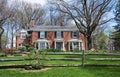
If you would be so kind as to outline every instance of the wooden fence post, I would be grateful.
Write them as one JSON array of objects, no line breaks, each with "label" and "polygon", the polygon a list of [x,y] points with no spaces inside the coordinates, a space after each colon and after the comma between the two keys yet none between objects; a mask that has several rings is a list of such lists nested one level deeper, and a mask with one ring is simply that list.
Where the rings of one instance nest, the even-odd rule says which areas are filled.
[{"label": "wooden fence post", "polygon": [[85,57],[84,50],[82,52],[82,65],[84,68],[84,61]]}]

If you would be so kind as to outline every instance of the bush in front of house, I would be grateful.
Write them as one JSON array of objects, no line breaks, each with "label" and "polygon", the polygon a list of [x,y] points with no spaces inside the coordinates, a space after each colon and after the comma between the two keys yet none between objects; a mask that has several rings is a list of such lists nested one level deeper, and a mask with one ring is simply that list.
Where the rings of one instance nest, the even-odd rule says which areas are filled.
[{"label": "bush in front of house", "polygon": [[103,54],[108,52],[105,50],[86,50],[85,53],[96,54]]},{"label": "bush in front of house", "polygon": [[84,50],[68,50],[65,52],[82,52]]},{"label": "bush in front of house", "polygon": [[44,49],[46,50],[42,50],[40,51],[52,52],[65,52],[63,50],[51,49]]},{"label": "bush in front of house", "polygon": [[21,52],[25,52],[26,51],[26,47],[24,46],[20,47],[17,49]]},{"label": "bush in front of house", "polygon": [[25,66],[24,69],[29,70],[38,70],[43,68],[44,67],[38,64],[33,64],[30,66]]}]

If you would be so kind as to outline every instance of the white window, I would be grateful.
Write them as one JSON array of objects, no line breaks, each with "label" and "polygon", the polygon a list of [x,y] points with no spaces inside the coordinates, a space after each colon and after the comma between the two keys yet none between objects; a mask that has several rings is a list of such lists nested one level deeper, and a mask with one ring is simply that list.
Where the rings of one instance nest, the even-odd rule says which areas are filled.
[{"label": "white window", "polygon": [[40,32],[40,38],[45,38],[45,32]]},{"label": "white window", "polygon": [[24,39],[26,39],[26,32],[22,32],[21,34],[21,38]]},{"label": "white window", "polygon": [[82,42],[69,42],[69,50],[82,50]]},{"label": "white window", "polygon": [[57,31],[56,34],[56,38],[63,38],[63,35],[61,31]]}]

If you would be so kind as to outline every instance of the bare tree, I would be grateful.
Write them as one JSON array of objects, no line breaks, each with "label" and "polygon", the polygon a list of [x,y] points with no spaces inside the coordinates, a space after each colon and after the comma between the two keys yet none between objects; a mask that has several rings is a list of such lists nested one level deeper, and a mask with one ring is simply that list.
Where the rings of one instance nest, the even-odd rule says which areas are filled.
[{"label": "bare tree", "polygon": [[56,8],[52,5],[48,5],[49,9],[48,7],[49,10],[48,11],[50,12],[49,17],[50,15],[49,23],[50,21],[50,25],[60,25],[61,23],[61,22],[65,21],[63,22],[67,22],[68,17],[67,16],[66,14],[61,12],[62,11],[55,10],[58,8]]},{"label": "bare tree", "polygon": [[18,23],[22,28],[27,29],[29,28],[29,24],[32,19],[34,19],[36,25],[38,25],[39,23],[39,25],[44,23],[45,21],[44,22],[45,11],[44,10],[40,5],[36,4],[33,5],[28,3],[22,2],[16,2],[15,9],[17,9],[17,17]]},{"label": "bare tree", "polygon": [[0,0],[0,49],[2,49],[2,36],[4,32],[4,30],[3,26],[7,19],[11,17],[12,14],[10,10],[7,5],[7,0]]},{"label": "bare tree", "polygon": [[86,37],[88,51],[90,48],[91,50],[92,44],[91,36],[94,31],[97,27],[106,23],[112,19],[107,19],[103,21],[103,18],[106,13],[110,11],[112,5],[110,5],[110,4],[112,0],[60,0],[56,1],[56,0],[54,1],[52,0],[51,4],[52,4],[56,5],[57,9],[58,10],[69,15],[69,17],[73,19],[80,32]]}]

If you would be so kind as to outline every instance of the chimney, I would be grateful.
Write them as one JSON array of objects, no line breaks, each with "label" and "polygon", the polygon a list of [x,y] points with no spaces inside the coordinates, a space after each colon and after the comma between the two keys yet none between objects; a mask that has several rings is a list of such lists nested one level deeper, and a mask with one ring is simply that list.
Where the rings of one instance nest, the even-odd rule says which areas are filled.
[{"label": "chimney", "polygon": [[63,20],[61,23],[61,26],[65,26],[65,22]]},{"label": "chimney", "polygon": [[35,24],[35,22],[33,18],[30,22],[30,27],[33,27]]}]

